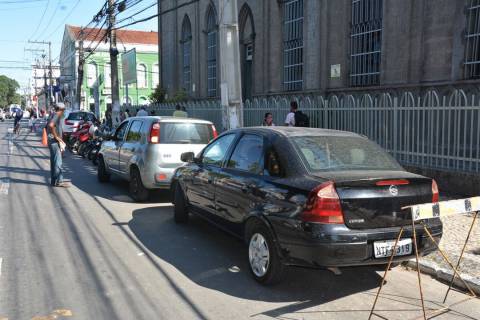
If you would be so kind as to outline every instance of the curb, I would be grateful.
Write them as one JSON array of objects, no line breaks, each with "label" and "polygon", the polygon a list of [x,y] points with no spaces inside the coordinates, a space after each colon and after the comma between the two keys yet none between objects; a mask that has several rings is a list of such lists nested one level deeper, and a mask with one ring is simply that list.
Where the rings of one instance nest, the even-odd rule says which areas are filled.
[{"label": "curb", "polygon": [[[450,285],[451,280],[454,275],[453,270],[443,268],[432,262],[420,260],[419,263],[420,271],[425,274],[429,275]],[[476,294],[480,295],[480,278],[476,278],[464,273],[460,273],[463,279],[470,287]],[[468,292],[468,290],[463,282],[457,277],[456,277],[453,285]],[[412,259],[406,262],[406,266],[414,270],[417,268],[415,259]]]}]

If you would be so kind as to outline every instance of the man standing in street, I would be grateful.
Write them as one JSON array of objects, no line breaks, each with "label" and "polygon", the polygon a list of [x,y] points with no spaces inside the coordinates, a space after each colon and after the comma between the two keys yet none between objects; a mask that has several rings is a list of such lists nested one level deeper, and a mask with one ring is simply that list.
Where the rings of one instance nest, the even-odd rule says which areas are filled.
[{"label": "man standing in street", "polygon": [[62,128],[61,124],[62,119],[65,109],[65,105],[62,103],[57,103],[55,107],[55,112],[48,122],[47,126],[48,138],[48,144],[50,152],[51,185],[55,187],[70,187],[70,183],[63,181],[62,164],[62,152],[65,148],[65,144],[62,139]]}]

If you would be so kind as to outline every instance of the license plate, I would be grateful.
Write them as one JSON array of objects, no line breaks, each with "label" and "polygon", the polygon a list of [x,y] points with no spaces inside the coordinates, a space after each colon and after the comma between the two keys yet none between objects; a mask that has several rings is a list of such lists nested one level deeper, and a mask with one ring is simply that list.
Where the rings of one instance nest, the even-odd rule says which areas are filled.
[{"label": "license plate", "polygon": [[[385,241],[374,241],[374,254],[375,258],[381,258],[390,257],[394,248],[396,240],[389,240]],[[413,246],[411,237],[406,239],[402,239],[398,242],[394,256],[399,256],[408,255],[412,253],[412,246]]]}]

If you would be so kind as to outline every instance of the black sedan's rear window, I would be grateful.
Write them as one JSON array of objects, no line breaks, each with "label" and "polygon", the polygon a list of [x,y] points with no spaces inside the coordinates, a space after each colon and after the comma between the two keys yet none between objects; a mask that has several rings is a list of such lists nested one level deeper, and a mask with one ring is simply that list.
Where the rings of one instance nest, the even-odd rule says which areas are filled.
[{"label": "black sedan's rear window", "polygon": [[194,123],[176,123],[174,122],[170,123],[162,122],[160,125],[160,143],[165,144],[208,144],[213,138],[213,130],[212,126],[208,124]]},{"label": "black sedan's rear window", "polygon": [[358,137],[336,136],[303,136],[292,138],[294,144],[310,171],[333,171],[356,170],[402,170],[401,166],[386,152],[380,147],[374,143],[366,139]]}]

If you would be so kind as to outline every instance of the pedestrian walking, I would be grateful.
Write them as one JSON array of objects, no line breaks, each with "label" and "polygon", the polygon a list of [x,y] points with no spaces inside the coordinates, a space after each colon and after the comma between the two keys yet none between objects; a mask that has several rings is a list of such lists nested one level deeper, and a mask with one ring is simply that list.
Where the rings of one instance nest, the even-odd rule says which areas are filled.
[{"label": "pedestrian walking", "polygon": [[173,117],[187,118],[188,117],[188,113],[186,111],[182,110],[182,108],[181,106],[177,104],[173,113]]},{"label": "pedestrian walking", "polygon": [[275,126],[274,122],[273,121],[273,114],[269,112],[266,112],[264,118],[262,125],[263,126]]},{"label": "pedestrian walking", "polygon": [[291,101],[290,106],[290,111],[287,115],[286,119],[285,120],[285,124],[286,126],[295,127],[309,127],[309,117],[298,109],[298,103],[295,101]]},{"label": "pedestrian walking", "polygon": [[148,112],[146,111],[144,106],[142,106],[139,111],[138,111],[136,115],[137,117],[144,116],[148,116]]},{"label": "pedestrian walking", "polygon": [[29,121],[29,125],[31,132],[35,132],[36,131],[35,128],[35,116],[33,112],[30,115]]},{"label": "pedestrian walking", "polygon": [[110,128],[114,127],[113,126],[112,112],[112,108],[111,105],[108,105],[105,113],[106,125]]},{"label": "pedestrian walking", "polygon": [[65,105],[62,103],[58,103],[55,105],[54,114],[50,119],[47,125],[48,143],[50,154],[51,185],[55,187],[70,187],[69,183],[64,181],[63,177],[62,160],[62,153],[65,148],[65,144],[62,138],[62,120],[65,109]]}]

